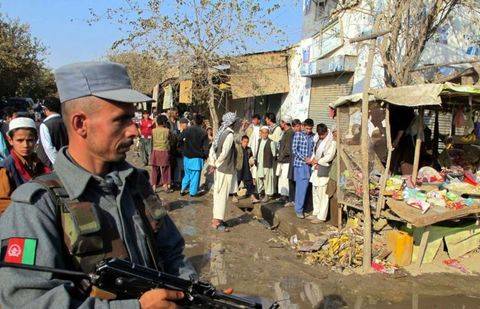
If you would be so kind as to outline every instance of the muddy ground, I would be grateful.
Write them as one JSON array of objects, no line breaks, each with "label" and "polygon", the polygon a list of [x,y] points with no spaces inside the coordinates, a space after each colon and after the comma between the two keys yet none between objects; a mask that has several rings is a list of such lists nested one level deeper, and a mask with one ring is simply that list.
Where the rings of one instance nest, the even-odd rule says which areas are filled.
[{"label": "muddy ground", "polygon": [[[242,211],[235,205],[230,205],[227,216],[231,232],[221,233],[210,228],[212,209],[212,199],[210,194],[198,198],[182,197],[177,192],[169,194],[158,193],[170,205],[170,214],[184,236],[186,241],[186,254],[204,280],[208,280],[220,288],[233,287],[236,293],[257,296],[280,301],[281,308],[466,308],[480,308],[480,275],[466,275],[451,273],[437,273],[412,276],[405,273],[401,275],[372,274],[366,275],[351,274],[346,276],[323,267],[305,265],[303,261],[289,246],[278,241],[281,232],[270,230],[251,215]],[[131,156],[129,160],[138,166],[137,158]]]}]

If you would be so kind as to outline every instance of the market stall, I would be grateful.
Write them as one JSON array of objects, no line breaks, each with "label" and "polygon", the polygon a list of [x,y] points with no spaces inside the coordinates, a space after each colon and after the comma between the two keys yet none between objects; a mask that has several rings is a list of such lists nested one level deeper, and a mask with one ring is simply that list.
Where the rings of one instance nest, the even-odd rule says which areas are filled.
[{"label": "market stall", "polygon": [[[370,92],[368,108],[368,152],[361,150],[361,113],[362,95],[358,94],[340,98],[330,106],[336,110],[338,162],[337,166],[338,184],[338,203],[362,211],[362,203],[364,171],[361,167],[360,163],[364,154],[368,153],[369,167],[368,171],[370,204],[372,211],[376,218],[383,218],[408,223],[418,228],[431,226],[435,223],[472,217],[477,217],[480,212],[480,138],[478,118],[480,111],[480,87],[455,85],[450,83],[443,84],[426,84],[374,90]],[[429,228],[424,228],[416,264],[420,265],[426,250],[429,237]]]}]

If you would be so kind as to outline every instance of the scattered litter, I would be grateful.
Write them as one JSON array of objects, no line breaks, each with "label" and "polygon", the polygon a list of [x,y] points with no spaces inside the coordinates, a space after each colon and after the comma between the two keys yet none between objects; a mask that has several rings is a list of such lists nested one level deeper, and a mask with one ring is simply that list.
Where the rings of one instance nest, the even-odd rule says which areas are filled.
[{"label": "scattered litter", "polygon": [[268,240],[267,243],[270,249],[271,248],[285,248],[285,244],[283,240],[279,239],[272,238]]},{"label": "scattered litter", "polygon": [[362,265],[363,243],[363,239],[360,229],[353,229],[349,228],[326,235],[326,238],[322,245],[320,245],[321,241],[316,244],[319,248],[317,251],[313,252],[304,249],[314,249],[313,245],[308,248],[302,248],[297,250],[302,250],[308,251],[300,253],[305,255],[305,262],[310,265],[319,264],[323,266],[331,267],[340,271],[348,267],[356,267]]},{"label": "scattered litter", "polygon": [[466,274],[470,272],[456,259],[447,259],[443,261],[444,264],[450,267],[460,270],[461,272]]},{"label": "scattered litter", "polygon": [[297,245],[298,243],[298,238],[296,234],[292,236],[291,236],[289,241],[291,245]]},{"label": "scattered litter", "polygon": [[380,218],[374,222],[373,229],[378,232],[379,231],[380,231],[388,225],[388,221],[384,218]]},{"label": "scattered litter", "polygon": [[393,275],[395,272],[397,268],[387,262],[378,260],[379,259],[374,259],[376,260],[372,261],[371,265],[374,270],[380,273],[383,273]]},{"label": "scattered litter", "polygon": [[320,250],[321,247],[327,242],[328,238],[329,237],[325,236],[317,239],[316,241],[309,245],[308,244],[304,245],[297,250],[300,252],[314,252]]},{"label": "scattered litter", "polygon": [[350,228],[355,229],[360,227],[359,221],[360,223],[360,221],[358,217],[354,217],[356,218],[348,218],[345,228]]}]

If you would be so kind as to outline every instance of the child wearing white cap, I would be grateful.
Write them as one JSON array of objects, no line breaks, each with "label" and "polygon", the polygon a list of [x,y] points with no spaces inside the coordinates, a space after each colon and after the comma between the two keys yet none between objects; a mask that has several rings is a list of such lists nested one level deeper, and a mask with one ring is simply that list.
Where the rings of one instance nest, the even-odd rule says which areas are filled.
[{"label": "child wearing white cap", "polygon": [[10,154],[0,163],[0,213],[4,211],[10,202],[10,196],[15,189],[22,184],[29,181],[33,178],[42,174],[51,172],[51,170],[43,165],[34,152],[34,147],[38,138],[36,125],[32,119],[24,117],[19,117],[12,120],[9,124],[9,129],[7,133],[7,139],[12,147]]}]

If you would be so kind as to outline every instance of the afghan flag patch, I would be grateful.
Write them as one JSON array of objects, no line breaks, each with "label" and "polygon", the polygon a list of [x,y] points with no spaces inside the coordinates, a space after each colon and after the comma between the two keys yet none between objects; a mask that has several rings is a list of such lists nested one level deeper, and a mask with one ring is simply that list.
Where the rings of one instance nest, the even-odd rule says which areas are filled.
[{"label": "afghan flag patch", "polygon": [[2,240],[2,254],[4,262],[9,263],[31,265],[35,265],[37,243],[37,239],[16,237]]}]

